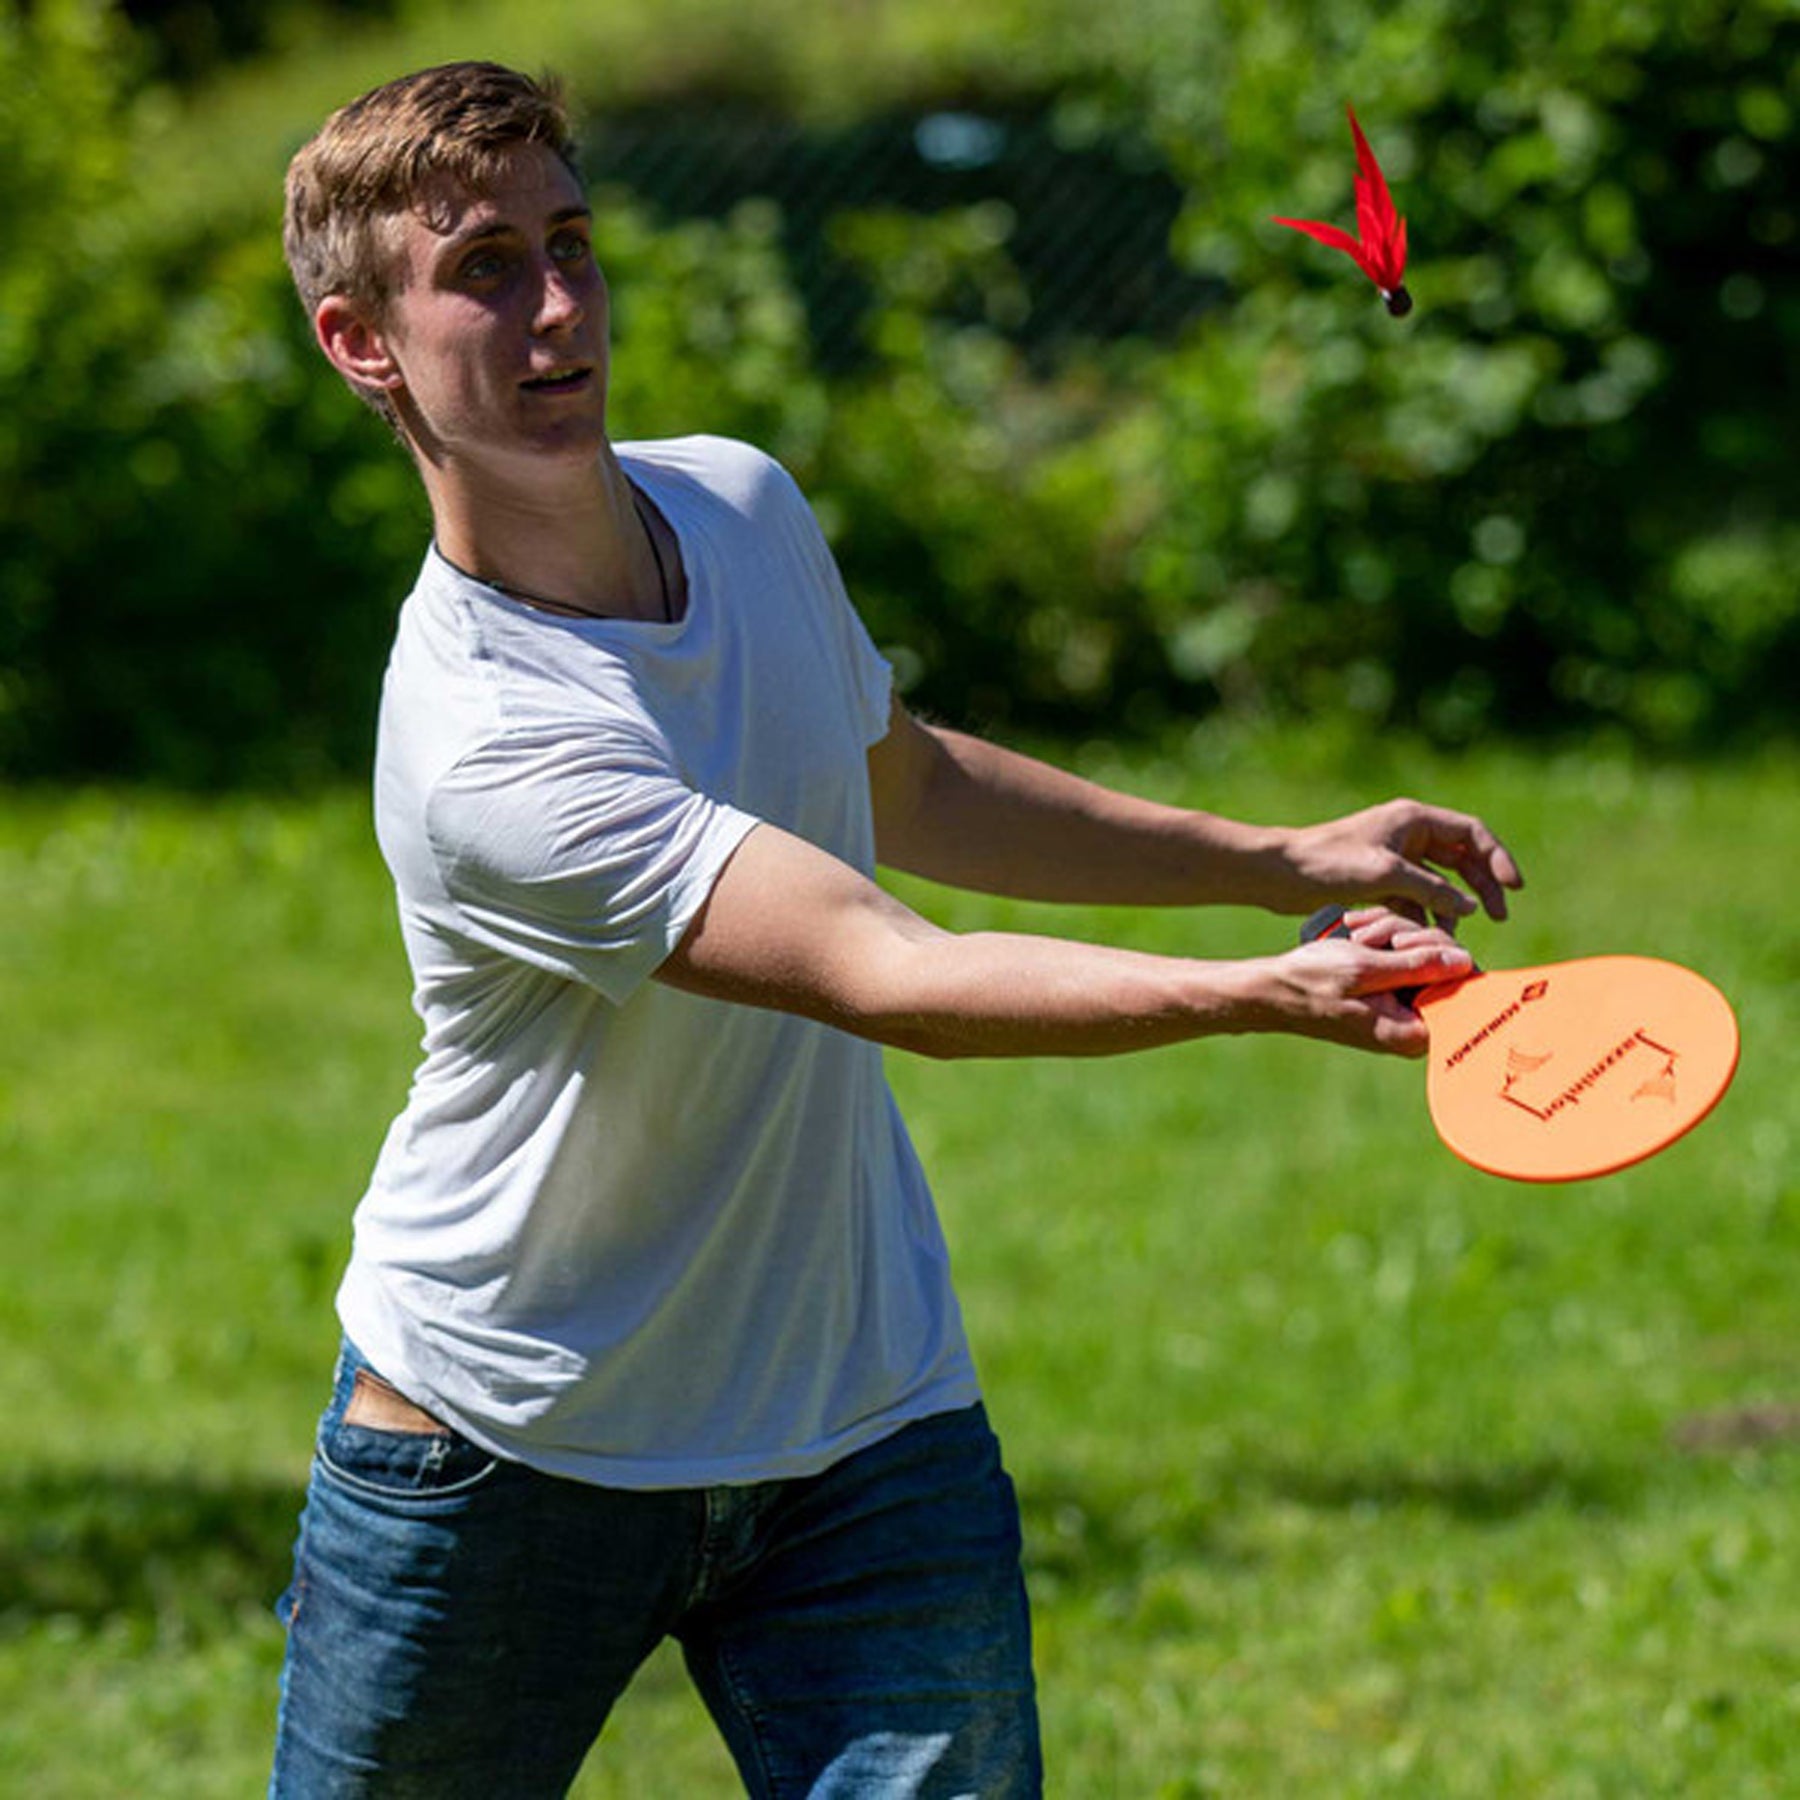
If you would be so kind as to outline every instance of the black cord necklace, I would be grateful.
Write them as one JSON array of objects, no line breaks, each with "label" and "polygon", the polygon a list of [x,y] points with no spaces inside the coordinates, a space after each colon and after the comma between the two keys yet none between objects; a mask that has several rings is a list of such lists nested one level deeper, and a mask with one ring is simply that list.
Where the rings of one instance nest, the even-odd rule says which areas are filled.
[{"label": "black cord necklace", "polygon": [[[633,508],[651,552],[658,575],[661,606],[661,623],[675,623],[674,604],[666,567],[653,529],[637,490],[634,486],[631,491]],[[568,617],[605,617],[587,609],[517,588],[496,578],[470,575],[475,579],[524,604]]]},{"label": "black cord necklace", "polygon": [[658,575],[663,623],[674,623],[674,605],[669,581],[654,529],[645,512],[642,500],[634,486],[632,490],[633,506],[650,548]]}]

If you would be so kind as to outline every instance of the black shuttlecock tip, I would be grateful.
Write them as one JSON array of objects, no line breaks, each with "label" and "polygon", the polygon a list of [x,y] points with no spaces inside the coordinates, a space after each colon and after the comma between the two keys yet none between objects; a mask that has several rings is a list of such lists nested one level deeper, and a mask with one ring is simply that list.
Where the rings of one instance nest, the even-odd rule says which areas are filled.
[{"label": "black shuttlecock tip", "polygon": [[1406,287],[1402,285],[1390,291],[1383,291],[1383,298],[1390,315],[1397,318],[1406,316],[1413,309],[1413,301]]}]

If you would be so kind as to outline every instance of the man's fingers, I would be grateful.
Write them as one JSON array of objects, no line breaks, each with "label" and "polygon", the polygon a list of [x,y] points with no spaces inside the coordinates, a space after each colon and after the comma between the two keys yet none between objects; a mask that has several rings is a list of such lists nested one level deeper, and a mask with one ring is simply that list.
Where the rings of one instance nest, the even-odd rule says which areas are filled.
[{"label": "man's fingers", "polygon": [[1419,1015],[1392,995],[1375,996],[1372,1004],[1376,1011],[1375,1038],[1377,1047],[1390,1053],[1416,1059],[1425,1056],[1429,1047],[1429,1032]]},{"label": "man's fingers", "polygon": [[[1471,856],[1454,865],[1473,891],[1482,908],[1492,920],[1504,920],[1508,915],[1508,905],[1504,886],[1490,862]],[[1475,911],[1474,902],[1469,902],[1466,911]]]},{"label": "man's fingers", "polygon": [[1446,941],[1385,949],[1380,952],[1380,959],[1369,969],[1361,991],[1371,994],[1426,987],[1466,977],[1474,968],[1473,957],[1461,946]]},{"label": "man's fingers", "polygon": [[[1460,979],[1473,971],[1475,964],[1469,951],[1433,928],[1413,926],[1387,912],[1359,912],[1347,915],[1354,947],[1362,955],[1344,958],[1335,978],[1344,993],[1363,997]],[[1306,948],[1315,955],[1341,941],[1328,938]]]},{"label": "man's fingers", "polygon": [[[1396,889],[1392,902],[1398,910],[1417,909],[1421,919],[1427,911],[1434,919],[1453,920],[1467,917],[1480,910],[1498,922],[1509,916],[1505,888],[1491,864],[1471,852],[1466,854],[1427,854],[1429,861],[1403,861],[1395,875]],[[1438,873],[1431,863],[1453,870],[1467,884],[1466,888]]]},{"label": "man's fingers", "polygon": [[[1499,921],[1507,917],[1506,890],[1523,887],[1523,877],[1509,851],[1479,819],[1464,815],[1446,815],[1440,822],[1442,835],[1439,841],[1423,847],[1420,854],[1427,861],[1455,871],[1472,890],[1489,916]],[[1461,895],[1463,912],[1475,910],[1466,895]]]},{"label": "man's fingers", "polygon": [[1462,888],[1424,864],[1400,858],[1390,876],[1392,886],[1383,903],[1393,911],[1421,925],[1429,918],[1455,920],[1477,911],[1477,902]]}]

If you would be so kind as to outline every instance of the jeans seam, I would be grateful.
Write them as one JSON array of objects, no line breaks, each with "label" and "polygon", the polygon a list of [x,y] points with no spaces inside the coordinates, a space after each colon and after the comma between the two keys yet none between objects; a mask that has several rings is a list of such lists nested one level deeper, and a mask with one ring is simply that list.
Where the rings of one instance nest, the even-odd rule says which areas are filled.
[{"label": "jeans seam", "polygon": [[786,1786],[778,1777],[771,1763],[765,1732],[764,1716],[737,1672],[729,1646],[721,1641],[716,1652],[717,1667],[734,1705],[745,1722],[749,1742],[756,1755],[756,1771],[768,1800],[779,1800]]},{"label": "jeans seam", "polygon": [[292,1581],[283,1597],[286,1605],[279,1607],[286,1646],[277,1698],[275,1742],[267,1791],[272,1800],[280,1794],[289,1757],[287,1724],[291,1715],[292,1696],[288,1673],[291,1664],[293,1637],[299,1627],[307,1588],[306,1563],[310,1523],[303,1514],[297,1533]]}]

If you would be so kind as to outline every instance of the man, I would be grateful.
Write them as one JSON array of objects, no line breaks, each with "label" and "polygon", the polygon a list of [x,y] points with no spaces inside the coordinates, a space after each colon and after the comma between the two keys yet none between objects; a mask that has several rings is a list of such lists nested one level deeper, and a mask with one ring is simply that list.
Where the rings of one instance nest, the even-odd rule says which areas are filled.
[{"label": "man", "polygon": [[940,931],[873,884],[876,862],[949,884],[1051,900],[1151,904],[1244,903],[1299,914],[1327,898],[1379,900],[1451,918],[1475,907],[1449,868],[1499,917],[1517,869],[1479,820],[1403,800],[1309,829],[1264,829],[1130,799],[909,715],[850,607],[820,533],[792,481],[753,449],[713,438],[615,446],[607,437],[608,299],[562,113],[552,92],[502,68],[463,63],[402,78],[336,113],[288,173],[287,254],[325,356],[396,427],[427,487],[435,538],[401,619],[384,692],[376,773],[378,836],[395,877],[425,1059],[363,1199],[339,1306],[346,1343],[320,1436],[290,1591],[275,1795],[547,1796],[564,1792],[633,1670],[671,1634],[755,1795],[1034,1794],[1041,1776],[1015,1502],[986,1424],[928,1191],[882,1077],[882,1045],[942,1056],[1117,1053],[1228,1031],[1289,1030],[1393,1054],[1422,1054],[1424,1029],[1394,991],[1468,970],[1449,936],[1377,907],[1358,914],[1355,938],[1240,962],[1197,962],[1044,937]]}]

